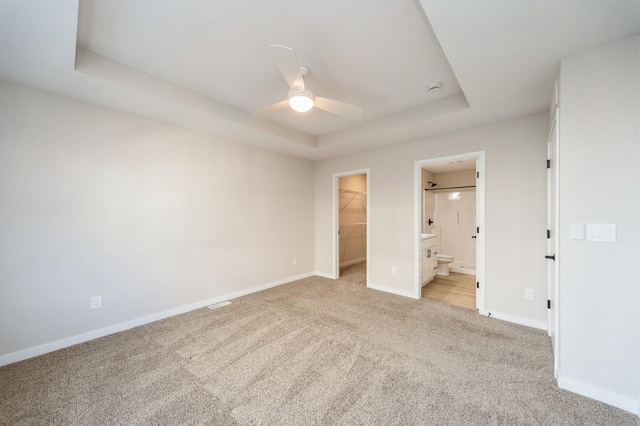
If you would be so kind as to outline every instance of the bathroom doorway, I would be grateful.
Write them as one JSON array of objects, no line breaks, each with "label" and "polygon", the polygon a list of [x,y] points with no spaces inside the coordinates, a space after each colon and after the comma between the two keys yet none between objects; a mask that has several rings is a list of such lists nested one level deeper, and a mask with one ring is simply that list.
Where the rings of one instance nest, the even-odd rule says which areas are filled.
[{"label": "bathroom doorway", "polygon": [[334,277],[366,286],[368,274],[367,257],[369,252],[368,241],[369,206],[369,169],[342,173],[334,175],[334,251]]},{"label": "bathroom doorway", "polygon": [[416,298],[423,297],[471,309],[484,310],[484,304],[484,157],[484,151],[447,157],[443,157],[419,161],[415,163],[416,251]]}]

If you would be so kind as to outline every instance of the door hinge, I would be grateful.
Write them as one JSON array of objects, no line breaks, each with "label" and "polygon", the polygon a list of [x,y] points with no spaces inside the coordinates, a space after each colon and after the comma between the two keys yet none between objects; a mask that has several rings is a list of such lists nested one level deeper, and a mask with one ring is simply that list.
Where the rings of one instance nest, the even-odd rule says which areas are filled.
[{"label": "door hinge", "polygon": [[480,231],[480,229],[478,226],[477,229],[477,235]]},{"label": "door hinge", "polygon": [[549,230],[546,231],[547,235],[547,239],[550,239],[551,237],[551,231]]},{"label": "door hinge", "polygon": [[551,167],[551,160],[549,159],[547,159],[547,169],[550,169]]},{"label": "door hinge", "polygon": [[479,282],[476,282],[476,288],[479,289]]},{"label": "door hinge", "polygon": [[551,301],[549,300],[547,300],[547,308],[550,309],[551,309]]},{"label": "door hinge", "polygon": [[479,178],[479,170],[477,173],[477,178]]}]

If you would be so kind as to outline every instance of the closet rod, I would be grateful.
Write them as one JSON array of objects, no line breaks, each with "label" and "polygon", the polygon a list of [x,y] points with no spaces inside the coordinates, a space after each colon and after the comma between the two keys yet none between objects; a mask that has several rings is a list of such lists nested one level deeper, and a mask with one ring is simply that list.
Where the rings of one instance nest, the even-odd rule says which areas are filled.
[{"label": "closet rod", "polygon": [[476,188],[476,186],[475,185],[471,186],[465,186],[453,187],[435,188],[428,188],[424,190],[426,191],[435,191],[439,190],[456,189],[472,188]]}]

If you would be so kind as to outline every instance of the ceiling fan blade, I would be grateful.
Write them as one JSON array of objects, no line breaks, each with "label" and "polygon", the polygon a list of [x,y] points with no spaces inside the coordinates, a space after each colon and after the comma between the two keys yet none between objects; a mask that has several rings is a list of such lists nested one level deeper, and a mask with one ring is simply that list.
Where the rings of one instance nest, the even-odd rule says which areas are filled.
[{"label": "ceiling fan blade", "polygon": [[321,97],[315,97],[314,106],[325,111],[348,118],[353,119],[359,118],[363,111],[363,109],[359,107],[350,104],[335,100]]},{"label": "ceiling fan blade", "polygon": [[300,70],[300,66],[296,56],[294,50],[286,46],[274,45],[270,45],[272,57],[287,82],[292,89],[296,88],[305,91],[305,86],[303,76]]},{"label": "ceiling fan blade", "polygon": [[259,111],[252,114],[252,116],[256,116],[260,117],[272,114],[279,111],[289,108],[289,102],[288,100],[284,100],[277,103],[267,107]]}]

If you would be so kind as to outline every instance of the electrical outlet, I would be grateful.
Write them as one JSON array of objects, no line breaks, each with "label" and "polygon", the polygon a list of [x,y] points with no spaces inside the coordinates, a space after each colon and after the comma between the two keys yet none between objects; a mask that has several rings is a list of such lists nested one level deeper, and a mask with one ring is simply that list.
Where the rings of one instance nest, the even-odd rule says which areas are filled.
[{"label": "electrical outlet", "polygon": [[293,265],[296,266],[298,262],[298,260],[295,256],[293,259]]},{"label": "electrical outlet", "polygon": [[534,290],[529,288],[525,288],[524,291],[524,298],[528,300],[533,300],[534,298]]},{"label": "electrical outlet", "polygon": [[397,275],[398,271],[397,273],[397,267],[393,266],[391,269],[391,274],[393,275]]},{"label": "electrical outlet", "polygon": [[102,307],[102,296],[93,296],[95,297],[91,297],[90,309],[97,309]]}]

